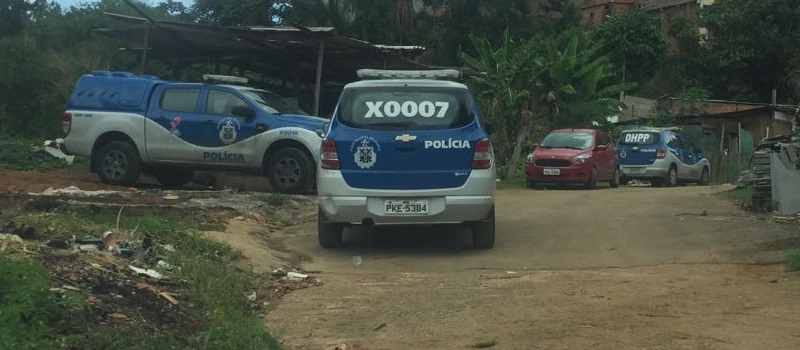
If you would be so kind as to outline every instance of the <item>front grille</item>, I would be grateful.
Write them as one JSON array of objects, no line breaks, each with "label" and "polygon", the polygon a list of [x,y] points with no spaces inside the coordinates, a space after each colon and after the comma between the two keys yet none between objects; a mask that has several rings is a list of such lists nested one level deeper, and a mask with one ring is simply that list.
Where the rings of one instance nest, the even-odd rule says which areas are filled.
[{"label": "front grille", "polygon": [[540,159],[535,162],[535,165],[541,167],[568,167],[572,165],[569,160],[555,159]]}]

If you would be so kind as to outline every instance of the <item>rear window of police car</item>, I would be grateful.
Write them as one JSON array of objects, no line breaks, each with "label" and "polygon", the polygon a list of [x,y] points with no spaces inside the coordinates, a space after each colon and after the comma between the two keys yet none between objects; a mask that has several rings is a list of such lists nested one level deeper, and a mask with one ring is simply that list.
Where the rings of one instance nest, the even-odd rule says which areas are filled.
[{"label": "rear window of police car", "polygon": [[622,133],[619,139],[619,144],[624,145],[652,145],[658,143],[660,140],[660,136],[658,132],[634,131],[630,131]]},{"label": "rear window of police car", "polygon": [[458,128],[468,125],[475,117],[468,107],[466,91],[458,89],[429,88],[409,87],[387,87],[385,88],[361,88],[345,91],[339,104],[339,121],[348,126],[363,129],[388,130],[402,129],[434,130]]}]

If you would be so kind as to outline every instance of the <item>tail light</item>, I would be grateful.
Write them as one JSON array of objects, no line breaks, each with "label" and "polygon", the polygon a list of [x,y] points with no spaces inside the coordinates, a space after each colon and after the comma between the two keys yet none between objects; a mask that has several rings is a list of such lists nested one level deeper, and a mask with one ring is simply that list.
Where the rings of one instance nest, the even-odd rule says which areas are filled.
[{"label": "tail light", "polygon": [[487,138],[483,138],[477,142],[474,148],[474,155],[472,163],[472,169],[489,169],[492,164],[492,147],[490,142]]},{"label": "tail light", "polygon": [[323,169],[340,169],[340,162],[338,156],[335,140],[327,139],[323,141],[321,148],[320,162]]},{"label": "tail light", "polygon": [[71,130],[72,118],[72,114],[70,113],[64,113],[62,116],[62,130],[65,135],[69,134],[70,130]]},{"label": "tail light", "polygon": [[658,159],[662,159],[666,157],[667,151],[668,150],[661,148],[663,149],[658,149],[656,157]]}]

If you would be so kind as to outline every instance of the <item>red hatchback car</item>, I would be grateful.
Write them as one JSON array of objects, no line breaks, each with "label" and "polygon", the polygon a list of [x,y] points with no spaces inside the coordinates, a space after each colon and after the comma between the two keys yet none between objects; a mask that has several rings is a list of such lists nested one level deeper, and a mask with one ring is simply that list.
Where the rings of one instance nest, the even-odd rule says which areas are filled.
[{"label": "red hatchback car", "polygon": [[600,130],[586,129],[558,129],[550,132],[541,143],[527,158],[526,170],[528,187],[533,187],[541,183],[564,183],[581,184],[590,189],[595,188],[598,182],[608,181],[612,188],[618,187],[620,180],[619,167],[613,140],[608,134]]}]

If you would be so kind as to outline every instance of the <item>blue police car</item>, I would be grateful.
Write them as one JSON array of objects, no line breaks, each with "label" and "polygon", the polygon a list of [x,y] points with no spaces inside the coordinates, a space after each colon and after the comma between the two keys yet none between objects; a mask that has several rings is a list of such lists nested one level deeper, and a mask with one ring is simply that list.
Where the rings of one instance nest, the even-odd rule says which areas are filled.
[{"label": "blue police car", "polygon": [[488,127],[480,118],[475,98],[466,86],[447,79],[461,76],[457,70],[406,71],[364,70],[357,72],[362,80],[345,86],[322,142],[317,177],[318,207],[318,236],[321,247],[335,247],[341,243],[343,229],[350,225],[404,225],[465,224],[471,228],[475,247],[492,248],[495,241],[495,164],[492,146],[488,137]]},{"label": "blue police car", "polygon": [[670,187],[682,182],[695,182],[701,185],[708,185],[710,177],[710,162],[704,155],[701,149],[691,142],[685,135],[675,128],[637,128],[622,132],[617,145],[617,153],[623,177],[621,182],[624,184],[633,179],[649,181],[653,187],[665,186]]}]

